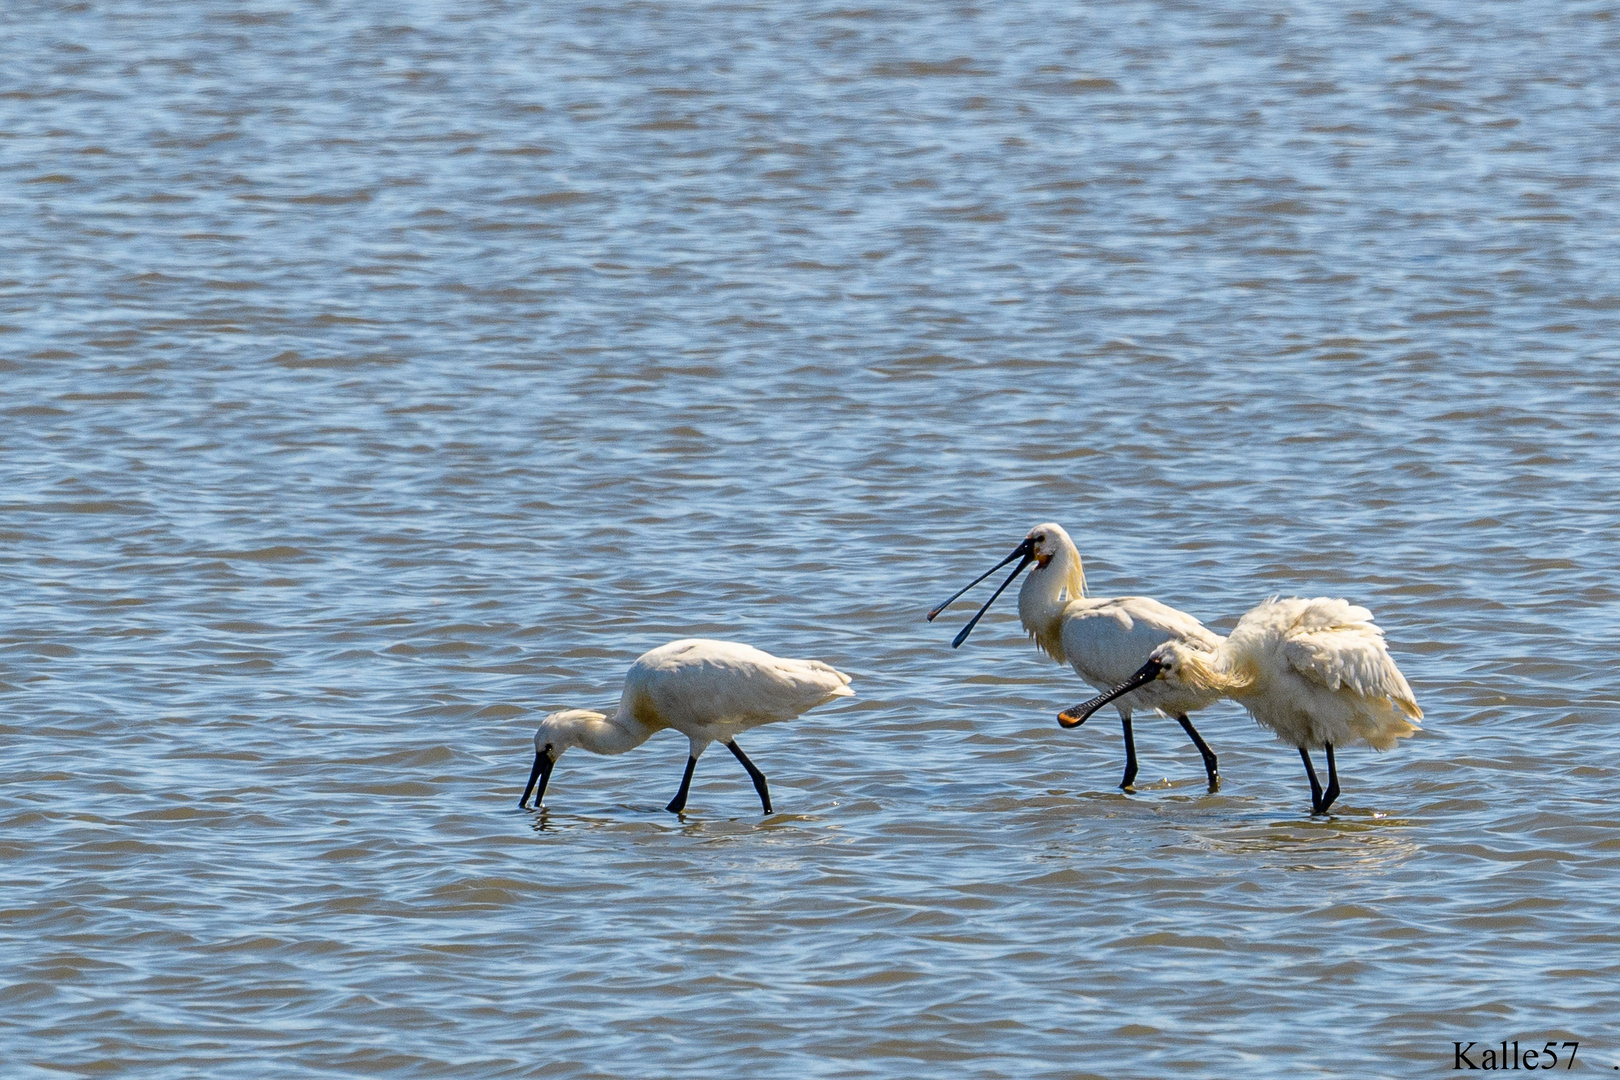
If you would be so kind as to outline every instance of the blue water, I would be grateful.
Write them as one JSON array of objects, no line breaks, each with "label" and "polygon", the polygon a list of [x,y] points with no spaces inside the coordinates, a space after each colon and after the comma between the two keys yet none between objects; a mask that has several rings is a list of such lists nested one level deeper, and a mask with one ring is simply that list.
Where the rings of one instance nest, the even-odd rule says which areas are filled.
[{"label": "blue water", "polygon": [[[0,770],[0,1073],[8,1077],[897,1077],[1430,1076],[1453,1069],[1453,1043],[1580,1041],[1575,1071],[1616,1067],[1617,870],[1620,450],[1620,14],[1612,4],[998,4],[136,4],[13,4],[0,17]],[[1334,816],[1313,818],[1299,760],[1227,703],[1198,716],[1226,781],[1210,795],[1196,751],[1171,721],[1138,717],[1139,790],[1117,791],[1122,749],[1112,720],[1064,733],[1052,718],[1091,690],[1033,649],[1005,597],[960,651],[948,644],[972,609],[921,617],[1047,519],[1075,535],[1095,594],[1150,594],[1223,628],[1267,595],[1342,595],[1373,609],[1426,714],[1423,733],[1388,754],[1345,750]],[[555,707],[607,707],[640,651],[685,635],[733,638],[849,671],[859,697],[743,738],[779,811],[767,819],[729,754],[705,756],[684,818],[666,814],[686,752],[670,733],[621,758],[566,757],[539,813],[516,810],[538,717]]]}]

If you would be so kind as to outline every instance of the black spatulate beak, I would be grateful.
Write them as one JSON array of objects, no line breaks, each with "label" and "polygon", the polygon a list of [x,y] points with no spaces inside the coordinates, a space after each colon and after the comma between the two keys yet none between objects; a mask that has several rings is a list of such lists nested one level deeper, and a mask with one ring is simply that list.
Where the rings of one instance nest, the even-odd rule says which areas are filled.
[{"label": "black spatulate beak", "polygon": [[[539,809],[555,763],[548,753],[542,750],[537,752],[526,786],[518,804],[520,808],[525,808],[532,790],[534,793],[534,806]],[[538,790],[534,789],[538,780]]]},{"label": "black spatulate beak", "polygon": [[1008,577],[979,610],[953,641],[952,647],[957,648],[963,643],[993,602],[1034,559],[1034,543],[1027,537],[1009,556],[940,605],[928,613],[927,620],[931,621],[959,597],[1007,564],[1018,560],[1018,564]]},{"label": "black spatulate beak", "polygon": [[1065,710],[1058,715],[1058,721],[1061,727],[1069,729],[1082,725],[1097,711],[1114,700],[1156,680],[1165,667],[1156,659],[1151,659],[1123,683],[1083,703]]}]

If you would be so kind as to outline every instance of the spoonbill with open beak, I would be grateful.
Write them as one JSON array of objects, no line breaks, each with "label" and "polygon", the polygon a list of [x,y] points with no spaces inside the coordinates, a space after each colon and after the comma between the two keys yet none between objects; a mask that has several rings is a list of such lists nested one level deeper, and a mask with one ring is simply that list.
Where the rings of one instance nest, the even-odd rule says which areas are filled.
[{"label": "spoonbill with open beak", "polygon": [[[1202,653],[1211,651],[1223,640],[1193,616],[1146,597],[1134,596],[1104,599],[1086,597],[1081,557],[1066,531],[1054,522],[1035,526],[1007,558],[929,613],[930,622],[961,595],[1007,564],[1018,562],[1009,576],[955,638],[953,648],[961,646],[991,604],[1029,565],[1035,564],[1018,593],[1021,623],[1043,651],[1060,663],[1068,663],[1083,680],[1100,691],[1116,686],[1138,670],[1155,648],[1171,640]],[[1152,708],[1175,718],[1202,755],[1211,791],[1219,786],[1218,759],[1189,720],[1188,714],[1217,700],[1221,694],[1195,688],[1144,685],[1113,700],[1121,718],[1127,763],[1120,787],[1130,789],[1138,772],[1132,722],[1133,710]],[[1064,726],[1079,726],[1083,719]]]}]

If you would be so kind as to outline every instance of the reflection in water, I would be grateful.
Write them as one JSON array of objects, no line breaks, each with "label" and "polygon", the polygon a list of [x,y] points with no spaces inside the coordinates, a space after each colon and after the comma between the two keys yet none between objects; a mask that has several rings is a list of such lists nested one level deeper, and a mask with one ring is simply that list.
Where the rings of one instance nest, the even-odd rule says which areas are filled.
[{"label": "reflection in water", "polygon": [[[1299,870],[1320,870],[1338,873],[1400,865],[1419,855],[1423,849],[1404,831],[1414,827],[1408,819],[1349,811],[1325,820],[1252,822],[1235,822],[1226,833],[1205,838],[1210,847],[1240,853],[1246,858],[1264,861],[1269,853],[1287,857],[1287,862],[1265,861],[1269,867]],[[1299,864],[1298,858],[1310,860]]]}]

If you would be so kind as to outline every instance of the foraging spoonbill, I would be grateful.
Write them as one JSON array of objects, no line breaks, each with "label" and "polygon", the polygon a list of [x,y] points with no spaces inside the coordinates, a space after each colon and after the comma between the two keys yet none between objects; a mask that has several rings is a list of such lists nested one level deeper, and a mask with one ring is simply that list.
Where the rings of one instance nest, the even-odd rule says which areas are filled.
[{"label": "foraging spoonbill", "polygon": [[[1159,646],[1135,674],[1112,689],[1059,715],[1064,726],[1079,723],[1111,700],[1159,685],[1229,698],[1245,706],[1258,723],[1298,749],[1311,783],[1313,814],[1325,813],[1339,795],[1334,746],[1365,744],[1382,751],[1415,732],[1422,713],[1407,682],[1387,652],[1382,630],[1373,623],[1370,611],[1341,599],[1270,599],[1247,612],[1228,637],[1212,651],[1190,648],[1177,641]],[[1329,772],[1327,789],[1323,790],[1308,751],[1314,746],[1324,749]]]},{"label": "foraging spoonbill", "polygon": [[[1115,687],[1136,672],[1154,649],[1169,641],[1196,651],[1209,653],[1223,640],[1192,616],[1147,597],[1087,598],[1081,558],[1068,533],[1056,523],[1036,525],[1007,558],[927,614],[930,622],[959,597],[1008,563],[1019,560],[1014,570],[953,641],[952,648],[961,646],[990,605],[1027,566],[1036,563],[1019,592],[1020,622],[1042,650],[1059,663],[1067,662],[1083,680],[1100,691]],[[1112,699],[1121,718],[1127,763],[1120,787],[1130,789],[1138,770],[1132,722],[1134,709],[1154,709],[1175,718],[1202,755],[1211,791],[1219,786],[1218,759],[1190,721],[1188,714],[1219,699],[1219,693],[1196,688],[1144,683]],[[1073,727],[1085,722],[1083,718],[1063,726]]]},{"label": "foraging spoonbill", "polygon": [[672,728],[687,737],[691,748],[680,788],[665,810],[678,814],[684,810],[697,760],[711,742],[722,742],[749,773],[766,814],[773,812],[766,778],[737,745],[736,734],[762,725],[789,720],[834,698],[853,695],[848,677],[821,661],[781,658],[741,643],[706,639],[679,639],[641,655],[629,669],[616,713],[611,716],[590,710],[569,709],[551,713],[542,720],[534,738],[535,760],[518,807],[524,808],[538,781],[533,805],[539,809],[554,766],[567,749],[577,746],[596,754],[615,755],[633,749],[661,729]]}]

